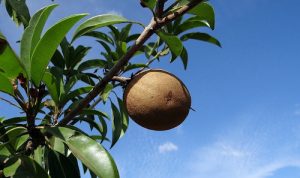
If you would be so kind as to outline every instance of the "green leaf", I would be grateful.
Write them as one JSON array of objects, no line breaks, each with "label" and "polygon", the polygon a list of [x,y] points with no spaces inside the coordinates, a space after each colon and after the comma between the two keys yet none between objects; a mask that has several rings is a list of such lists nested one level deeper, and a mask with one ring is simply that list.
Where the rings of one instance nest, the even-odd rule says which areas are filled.
[{"label": "green leaf", "polygon": [[77,64],[82,61],[85,56],[86,56],[88,52],[91,48],[92,47],[85,47],[81,45],[79,45],[76,49],[69,54],[70,56],[67,61],[67,68],[69,69],[71,69],[69,68],[74,69]]},{"label": "green leaf", "polygon": [[51,59],[52,64],[56,67],[58,67],[62,69],[66,68],[65,67],[65,63],[64,58],[59,50],[56,50],[54,54]]},{"label": "green leaf", "polygon": [[114,103],[112,102],[111,101],[112,114],[113,118],[112,116],[113,123],[112,121],[112,141],[110,149],[111,148],[114,146],[121,136],[122,132],[122,128],[123,124],[122,121],[122,117],[118,109]]},{"label": "green leaf", "polygon": [[180,55],[183,49],[183,45],[180,39],[176,36],[165,33],[161,31],[157,32],[157,33],[160,37],[168,46],[170,50],[176,57]]},{"label": "green leaf", "polygon": [[52,150],[56,150],[54,151],[61,153],[59,154],[67,155],[67,149],[61,139],[55,137],[51,137],[47,139],[49,140],[48,145]]},{"label": "green leaf", "polygon": [[199,19],[196,15],[195,17],[192,17],[188,19],[178,26],[175,30],[175,34],[179,34],[183,32],[194,28],[201,27],[210,27],[210,26],[207,22],[207,21]]},{"label": "green leaf", "polygon": [[88,87],[84,87],[78,88],[74,90],[68,94],[67,94],[65,98],[62,99],[63,106],[67,101],[68,101],[83,94],[89,93],[93,88],[92,86],[86,86]]},{"label": "green leaf", "polygon": [[120,33],[120,41],[123,41],[124,42],[127,38],[130,32],[132,25],[133,24],[128,24],[123,28],[122,29]]},{"label": "green leaf", "polygon": [[88,136],[84,135],[79,132],[68,128],[60,127],[49,127],[42,129],[43,132],[47,132],[60,139],[66,144],[74,155],[83,162],[83,164],[96,174],[98,177],[107,178],[119,178],[119,174],[116,165],[111,156],[100,144]]},{"label": "green leaf", "polygon": [[113,14],[105,14],[101,15],[95,16],[87,20],[80,25],[76,30],[73,37],[72,41],[81,36],[98,28],[111,25],[120,23],[129,22],[126,18]]},{"label": "green leaf", "polygon": [[14,95],[14,92],[12,83],[7,77],[0,73],[0,91],[4,92],[10,95]]},{"label": "green leaf", "polygon": [[26,117],[13,117],[15,118],[6,119],[2,122],[4,126],[8,126],[20,123],[21,122],[26,122]]},{"label": "green leaf", "polygon": [[12,80],[16,79],[16,78],[19,74],[23,72],[23,70],[22,68],[18,57],[10,46],[5,38],[0,31],[1,40],[0,38],[0,74],[4,75],[5,76],[9,79]]},{"label": "green leaf", "polygon": [[40,146],[37,147],[34,151],[33,155],[33,159],[41,166],[43,166],[44,154],[45,147],[44,147],[40,145]]},{"label": "green leaf", "polygon": [[191,33],[185,34],[180,37],[181,40],[184,41],[191,39],[198,40],[210,43],[218,46],[221,47],[221,44],[217,39],[213,37],[208,34],[204,33],[197,32],[195,33]]},{"label": "green leaf", "polygon": [[156,4],[156,0],[141,0],[141,3],[148,7],[151,11],[152,10],[155,8]]},{"label": "green leaf", "polygon": [[25,69],[25,70],[28,77],[29,79],[31,74],[30,72],[31,66],[31,58],[34,50],[37,44],[40,39],[42,31],[48,17],[52,11],[57,5],[51,5],[43,8],[33,15],[32,19],[30,20],[29,25],[25,30],[22,37],[21,42],[21,51],[20,49],[21,57],[21,61]]},{"label": "green leaf", "polygon": [[215,27],[215,16],[213,7],[208,3],[206,2],[202,2],[204,3],[201,3],[189,11],[189,13],[193,14],[197,16],[199,20],[201,19],[207,21],[210,26],[211,29],[213,30]]},{"label": "green leaf", "polygon": [[124,72],[126,72],[134,69],[143,68],[147,67],[147,65],[145,64],[140,63],[142,64],[130,64],[125,67]]},{"label": "green leaf", "polygon": [[185,71],[187,69],[188,61],[188,53],[185,47],[184,47],[180,56],[182,62],[184,66]]},{"label": "green leaf", "polygon": [[43,81],[46,85],[49,93],[50,93],[51,97],[56,104],[57,106],[59,102],[60,93],[60,89],[61,85],[63,85],[62,81],[59,79],[58,79],[53,75],[49,72],[45,72],[43,79]]},{"label": "green leaf", "polygon": [[102,93],[101,92],[101,97],[104,102],[106,102],[109,96],[109,95],[113,88],[113,85],[110,83],[108,83],[105,87]]},{"label": "green leaf", "polygon": [[64,155],[50,149],[49,149],[47,154],[48,158],[49,172],[51,177],[56,178],[80,178],[80,174],[79,171],[76,171],[76,166],[73,161],[72,158],[72,156],[68,157],[67,157]]},{"label": "green leaf", "polygon": [[94,37],[100,40],[102,40],[111,44],[112,46],[114,43],[113,39],[106,34],[102,32],[96,31],[90,31],[92,32],[88,32],[83,35],[83,36],[87,36]]},{"label": "green leaf", "polygon": [[126,109],[125,108],[123,101],[119,98],[117,98],[120,110],[120,114],[122,118],[122,131],[120,137],[121,138],[125,133],[128,127],[129,121],[129,117]]},{"label": "green leaf", "polygon": [[105,60],[97,59],[92,59],[81,63],[78,67],[78,71],[82,71],[91,69],[96,68],[105,68],[107,62]]},{"label": "green leaf", "polygon": [[67,33],[75,24],[77,22],[82,18],[88,14],[77,14],[65,18],[63,19],[46,31],[45,35],[42,37],[36,46],[32,55],[31,66],[31,77],[35,85],[39,85],[40,82],[43,77],[44,74],[47,66],[51,58],[55,52],[60,43]]},{"label": "green leaf", "polygon": [[7,177],[13,176],[15,178],[22,178],[26,177],[31,178],[35,177],[42,178],[49,178],[48,174],[45,171],[39,164],[30,158],[25,156],[21,156],[17,157],[14,157],[8,161],[10,163],[9,166],[5,167],[3,170],[4,175]]},{"label": "green leaf", "polygon": [[7,9],[9,14],[15,22],[19,25],[20,23],[24,23],[23,24],[25,28],[27,26],[30,19],[30,16],[28,8],[26,4],[26,0],[7,0],[5,1]]}]

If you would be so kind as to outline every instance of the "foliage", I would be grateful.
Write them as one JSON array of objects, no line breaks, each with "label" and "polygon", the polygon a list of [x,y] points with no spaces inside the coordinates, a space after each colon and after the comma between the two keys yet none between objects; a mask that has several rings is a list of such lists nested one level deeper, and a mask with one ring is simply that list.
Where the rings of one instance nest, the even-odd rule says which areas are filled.
[{"label": "foliage", "polygon": [[[98,82],[104,79],[113,68],[119,63],[122,58],[132,51],[141,35],[140,33],[132,33],[131,26],[138,25],[146,29],[146,25],[112,14],[104,14],[89,18],[80,23],[70,41],[66,37],[71,28],[88,14],[76,14],[64,18],[42,33],[47,19],[57,5],[49,5],[30,16],[25,0],[4,0],[0,1],[5,7],[9,16],[19,25],[23,24],[24,30],[20,45],[20,57],[14,52],[4,35],[0,31],[0,91],[8,95],[11,100],[1,99],[22,111],[22,115],[12,118],[0,118],[0,177],[58,177],[73,178],[80,177],[78,161],[82,163],[85,173],[88,169],[92,177],[117,178],[119,174],[115,162],[109,153],[102,145],[103,141],[110,142],[112,148],[126,131],[129,123],[129,119],[122,100],[114,91],[119,87],[126,85],[126,81],[111,78],[92,103],[87,103],[85,107],[77,111],[76,108],[84,98],[89,97],[89,93],[96,87]],[[165,56],[170,56],[170,62],[180,58],[186,70],[188,63],[188,52],[183,42],[191,39],[207,42],[221,46],[218,40],[208,34],[200,32],[198,28],[206,27],[213,30],[215,25],[214,10],[210,4],[198,0],[198,4],[182,16],[180,16],[170,23],[166,23],[160,28],[155,31],[157,39],[143,44],[134,51],[133,57],[144,54],[147,59],[147,63],[125,63],[115,76],[119,77],[125,73],[130,73],[131,75],[150,66],[152,62],[156,61]],[[92,47],[82,45],[74,46],[73,41],[79,41],[84,37],[90,37],[97,41],[102,50],[98,59],[87,59],[86,56]],[[163,12],[163,17],[176,13],[178,9],[185,7],[192,0],[177,0]],[[146,0],[141,3],[153,12],[154,19],[157,19],[155,9],[159,7],[160,0]],[[61,120],[65,118],[68,113],[75,110],[77,113],[68,124],[60,124]],[[111,114],[106,113],[100,108],[108,103],[111,110]],[[82,128],[82,123],[88,124],[92,132]],[[111,135],[107,132],[111,130]],[[97,135],[92,134],[96,131]]]}]

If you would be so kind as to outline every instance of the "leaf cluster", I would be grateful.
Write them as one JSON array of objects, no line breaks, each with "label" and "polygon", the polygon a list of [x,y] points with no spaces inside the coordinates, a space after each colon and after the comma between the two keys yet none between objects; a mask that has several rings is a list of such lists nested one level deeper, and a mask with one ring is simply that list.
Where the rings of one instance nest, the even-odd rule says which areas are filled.
[{"label": "leaf cluster", "polygon": [[[141,33],[132,33],[132,27],[136,25],[146,29],[145,25],[114,14],[102,14],[87,19],[80,23],[69,41],[66,36],[72,28],[88,14],[77,14],[66,17],[60,20],[48,29],[44,30],[45,23],[50,15],[57,5],[50,5],[41,9],[31,16],[24,0],[2,0],[7,12],[18,25],[23,24],[24,30],[20,43],[20,56],[15,53],[5,36],[0,31],[0,91],[6,94],[10,99],[0,98],[3,101],[21,110],[20,115],[12,118],[0,118],[0,177],[80,177],[80,173],[78,163],[82,163],[85,172],[90,171],[91,177],[118,178],[119,174],[115,163],[108,151],[101,145],[104,141],[109,142],[111,149],[125,133],[129,123],[129,118],[122,100],[116,92],[119,88],[126,87],[127,81],[117,79],[126,73],[132,76],[137,72],[149,67],[154,62],[166,56],[170,56],[170,63],[180,58],[186,70],[188,63],[188,52],[183,43],[191,39],[207,42],[221,46],[218,40],[208,34],[196,31],[200,28],[205,27],[214,30],[215,22],[214,11],[211,5],[206,2],[200,3],[186,14],[154,31],[157,39],[149,41],[136,50],[133,56],[144,55],[147,61],[143,63],[127,62],[119,72],[115,74],[116,80],[110,80],[91,103],[86,103],[85,107],[80,108],[80,105],[84,99],[90,97],[90,92],[94,90],[97,85],[120,61],[127,54],[134,49],[137,40],[141,37]],[[163,11],[162,17],[156,17],[155,10],[158,0],[146,0],[141,3],[153,12],[155,21],[163,18],[188,4],[190,0],[179,0]],[[101,50],[98,58],[87,58],[88,54],[94,47],[82,45],[75,46],[74,42],[87,37],[97,41]],[[78,112],[68,124],[59,124],[73,110]],[[111,113],[104,112],[105,105],[111,108]],[[83,129],[83,122],[89,126],[91,130]]]}]

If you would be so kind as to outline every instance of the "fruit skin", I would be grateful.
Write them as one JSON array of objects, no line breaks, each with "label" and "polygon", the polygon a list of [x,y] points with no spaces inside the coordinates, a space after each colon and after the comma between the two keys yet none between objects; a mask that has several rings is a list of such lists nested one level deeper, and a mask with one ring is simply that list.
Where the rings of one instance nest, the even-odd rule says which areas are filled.
[{"label": "fruit skin", "polygon": [[126,109],[131,119],[135,121],[139,125],[148,129],[161,131],[171,129],[181,124],[185,119],[189,112],[191,104],[191,98],[189,92],[186,87],[177,77],[170,73],[160,69],[152,69],[145,71],[141,72],[134,76],[130,82],[125,89],[123,97]]}]

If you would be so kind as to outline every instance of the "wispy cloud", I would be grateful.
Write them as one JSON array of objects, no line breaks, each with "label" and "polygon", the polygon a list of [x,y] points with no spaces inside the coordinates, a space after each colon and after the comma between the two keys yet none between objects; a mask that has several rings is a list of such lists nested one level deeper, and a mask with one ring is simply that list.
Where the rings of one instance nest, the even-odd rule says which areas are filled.
[{"label": "wispy cloud", "polygon": [[258,112],[255,114],[246,114],[239,118],[240,123],[236,123],[233,127],[227,128],[228,130],[223,132],[220,136],[210,143],[197,149],[192,155],[187,164],[185,175],[190,178],[200,178],[204,177],[215,178],[268,178],[273,175],[276,175],[277,171],[289,167],[295,167],[300,169],[299,136],[300,132],[294,130],[300,123],[284,114],[272,114],[264,112]]},{"label": "wispy cloud", "polygon": [[167,142],[163,144],[158,146],[159,153],[163,153],[176,151],[178,150],[178,146],[171,142]]}]

